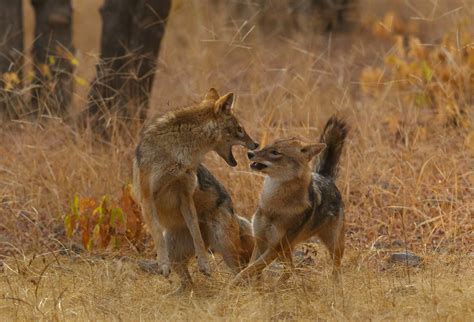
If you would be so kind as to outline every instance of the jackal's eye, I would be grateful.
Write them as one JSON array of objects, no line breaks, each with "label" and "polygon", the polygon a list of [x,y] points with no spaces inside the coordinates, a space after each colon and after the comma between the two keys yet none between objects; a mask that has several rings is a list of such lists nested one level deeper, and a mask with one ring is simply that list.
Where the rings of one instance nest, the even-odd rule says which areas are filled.
[{"label": "jackal's eye", "polygon": [[243,137],[244,135],[244,131],[242,127],[240,126],[238,126],[237,129],[237,134],[239,137]]}]

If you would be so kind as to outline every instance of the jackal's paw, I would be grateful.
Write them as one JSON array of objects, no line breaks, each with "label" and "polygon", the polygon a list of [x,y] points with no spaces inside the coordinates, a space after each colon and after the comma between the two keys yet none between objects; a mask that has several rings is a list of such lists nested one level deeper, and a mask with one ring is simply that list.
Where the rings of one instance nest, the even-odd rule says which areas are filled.
[{"label": "jackal's paw", "polygon": [[198,258],[198,263],[199,271],[203,274],[207,276],[209,276],[211,275],[211,271],[209,262],[207,259],[203,260]]},{"label": "jackal's paw", "polygon": [[166,263],[162,264],[159,264],[159,270],[162,275],[166,278],[170,275],[171,269],[170,270],[170,265]]}]

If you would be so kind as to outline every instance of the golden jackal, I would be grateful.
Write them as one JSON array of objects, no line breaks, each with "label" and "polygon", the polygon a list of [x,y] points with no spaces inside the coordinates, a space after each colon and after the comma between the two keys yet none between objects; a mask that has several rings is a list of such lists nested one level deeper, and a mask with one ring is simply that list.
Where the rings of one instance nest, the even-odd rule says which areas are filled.
[{"label": "golden jackal", "polygon": [[[193,197],[198,217],[200,228],[206,248],[210,247],[212,251],[221,254],[226,265],[236,274],[248,264],[254,247],[254,242],[251,223],[246,219],[235,214],[231,197],[225,188],[212,174],[209,170],[200,164],[197,169],[197,187]],[[172,268],[180,276],[181,284],[178,292],[186,290],[192,286],[192,280],[188,270],[188,262],[195,254],[192,237],[186,226],[167,229],[164,234]]]},{"label": "golden jackal", "polygon": [[[327,123],[321,136],[320,143],[312,144],[306,144],[295,138],[277,141],[258,151],[248,152],[252,169],[266,174],[263,189],[257,210],[253,218],[253,227],[255,242],[255,247],[249,266],[239,273],[234,280],[234,284],[243,278],[258,274],[271,262],[278,257],[289,265],[293,266],[291,254],[294,247],[299,243],[313,236],[317,235],[329,250],[334,264],[334,274],[338,273],[344,249],[344,220],[343,203],[335,182],[338,164],[347,132],[346,123],[332,116]],[[309,165],[312,159],[322,151],[313,173]],[[288,273],[283,276],[288,277]]]},{"label": "golden jackal", "polygon": [[141,205],[142,215],[146,224],[149,228],[155,243],[159,268],[164,277],[170,274],[170,264],[164,238],[164,231],[173,230],[188,229],[192,238],[194,249],[198,259],[199,270],[209,276],[210,270],[206,248],[201,232],[196,211],[197,206],[193,197],[196,191],[197,183],[196,171],[205,154],[215,150],[231,167],[237,164],[232,152],[232,145],[242,145],[252,150],[259,146],[251,139],[234,115],[232,109],[234,98],[233,92],[220,97],[216,90],[211,87],[201,104],[169,112],[152,120],[142,131],[140,140],[137,146],[133,166],[133,177],[135,193]]}]

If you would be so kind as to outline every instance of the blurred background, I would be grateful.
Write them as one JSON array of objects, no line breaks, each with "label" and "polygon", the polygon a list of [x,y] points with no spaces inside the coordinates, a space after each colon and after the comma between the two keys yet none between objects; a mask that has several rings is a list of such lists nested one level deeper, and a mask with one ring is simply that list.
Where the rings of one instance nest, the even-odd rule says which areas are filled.
[{"label": "blurred background", "polygon": [[[468,0],[111,0],[0,0],[0,285],[1,313],[17,319],[45,318],[93,318],[120,311],[118,318],[126,317],[206,319],[210,316],[257,317],[280,316],[284,319],[319,319],[315,308],[321,309],[324,319],[372,318],[469,320],[472,315],[472,277],[474,186],[474,1]],[[329,277],[330,267],[318,259],[305,266],[282,293],[244,290],[236,295],[191,299],[193,305],[162,297],[171,286],[165,279],[151,279],[117,257],[153,257],[153,247],[130,191],[132,156],[141,126],[153,115],[200,101],[211,86],[222,94],[232,91],[237,95],[235,110],[249,134],[263,145],[279,137],[295,135],[316,141],[326,121],[333,113],[348,120],[350,131],[337,181],[345,202],[347,249],[343,264],[346,297],[339,303]],[[216,154],[209,154],[204,162],[231,192],[237,213],[250,219],[256,206],[263,178],[249,170],[244,148],[234,148],[239,167],[230,169]],[[401,269],[391,268],[386,260],[394,251],[414,251],[414,268],[405,260]],[[225,270],[214,270],[213,278],[198,280],[213,291],[226,284]],[[326,254],[315,240],[305,246],[304,256]],[[149,292],[150,282],[158,292]]]},{"label": "blurred background", "polygon": [[[34,0],[21,2],[24,31],[23,49],[7,50],[3,42],[3,58],[11,59],[2,75],[2,166],[0,170],[5,237],[29,248],[50,234],[51,226],[62,241],[65,237],[63,220],[75,196],[98,199],[107,193],[118,199],[122,188],[130,182],[130,158],[140,126],[149,116],[200,100],[209,87],[216,87],[221,94],[232,90],[237,95],[236,112],[242,119],[249,133],[263,144],[277,137],[296,135],[315,141],[330,114],[337,114],[348,119],[351,129],[339,181],[348,207],[348,234],[358,246],[372,243],[380,238],[408,242],[419,249],[437,249],[442,242],[452,251],[472,247],[473,145],[473,2],[465,0],[407,1],[396,0],[204,1],[67,1]],[[238,212],[250,218],[257,200],[262,178],[248,171],[244,151],[236,147],[239,165],[235,172],[214,154],[209,154],[207,162],[232,193]],[[32,240],[26,240],[18,220],[19,213],[28,214],[29,224],[39,225]],[[21,31],[5,24],[5,35],[22,36]],[[99,220],[90,214],[89,225],[90,234]],[[69,223],[70,234],[79,228]]]}]

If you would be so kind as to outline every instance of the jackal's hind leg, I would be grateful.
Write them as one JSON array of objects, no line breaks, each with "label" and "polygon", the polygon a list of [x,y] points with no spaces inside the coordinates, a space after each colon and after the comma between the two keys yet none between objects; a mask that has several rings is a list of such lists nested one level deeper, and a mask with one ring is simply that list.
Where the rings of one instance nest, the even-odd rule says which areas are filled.
[{"label": "jackal's hind leg", "polygon": [[321,228],[317,234],[320,239],[327,248],[330,254],[331,258],[333,262],[333,276],[338,280],[340,276],[340,270],[341,262],[344,252],[344,244],[345,238],[344,234],[345,230],[344,225],[344,218],[341,210],[341,212],[338,217],[332,219],[327,221]]},{"label": "jackal's hind leg", "polygon": [[207,219],[205,231],[208,238],[210,248],[221,254],[226,265],[231,269],[234,274],[237,274],[243,267],[240,256],[241,248],[240,231],[238,223],[230,212],[225,209],[218,209],[216,211],[209,214],[208,218],[214,218],[211,220]]},{"label": "jackal's hind leg", "polygon": [[235,274],[239,273],[242,269],[242,265],[240,260],[239,249],[239,245],[234,243],[232,240],[228,239],[229,240],[224,240],[222,244],[217,248],[218,252],[222,254],[223,259],[226,264],[232,271]]},{"label": "jackal's hind leg", "polygon": [[177,274],[180,280],[180,287],[173,293],[178,294],[182,293],[192,288],[193,284],[188,268],[189,259],[193,257],[194,253],[194,248],[191,236],[187,229],[183,229],[181,230],[166,230],[165,235],[166,243],[171,262],[172,268]]}]

